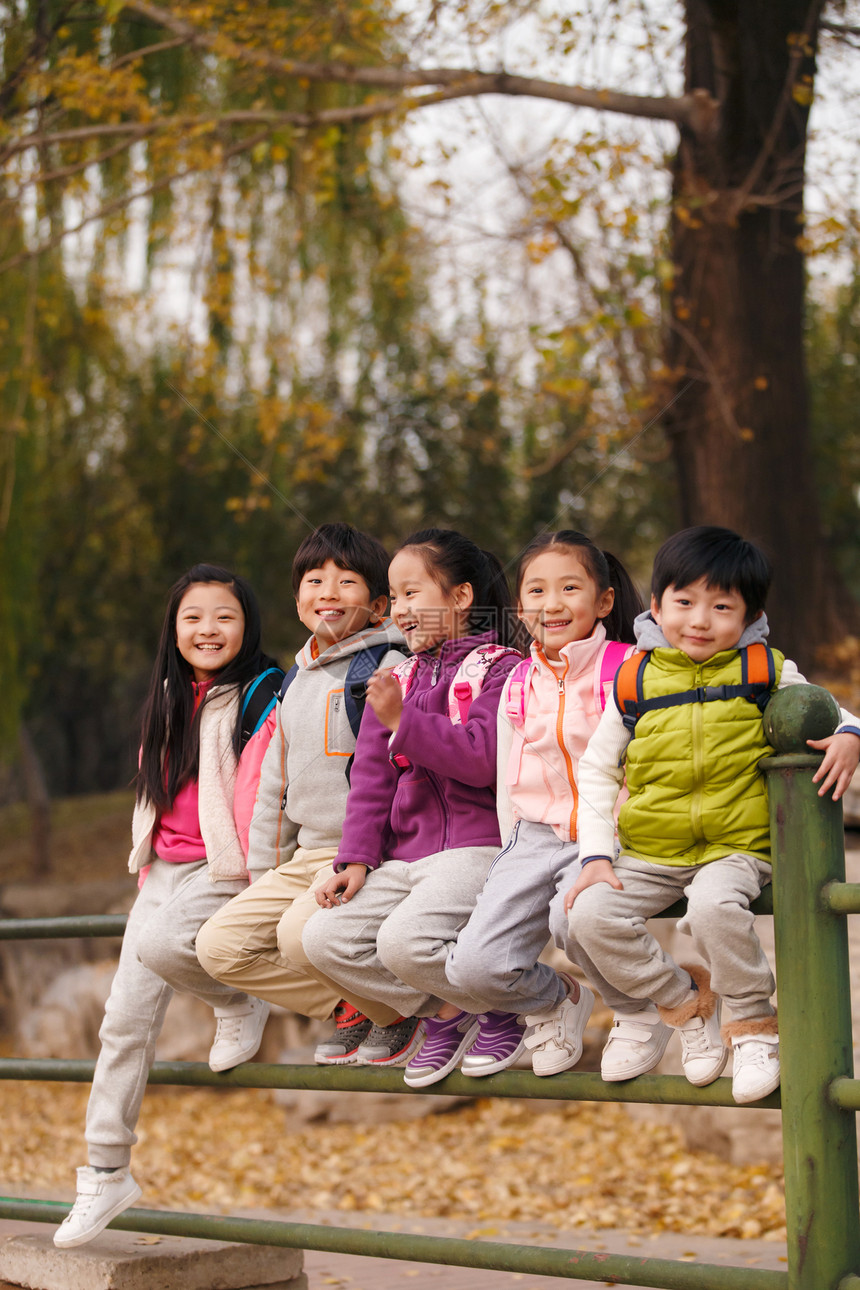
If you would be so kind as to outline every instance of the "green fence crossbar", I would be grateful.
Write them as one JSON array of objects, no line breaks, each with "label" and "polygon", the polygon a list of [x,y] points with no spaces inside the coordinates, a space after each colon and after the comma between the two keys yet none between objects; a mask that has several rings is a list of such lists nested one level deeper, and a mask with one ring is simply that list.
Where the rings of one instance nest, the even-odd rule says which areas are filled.
[{"label": "green fence crossbar", "polygon": [[853,883],[833,881],[825,885],[821,894],[823,906],[833,912],[847,914],[860,913],[860,883]]},{"label": "green fence crossbar", "polygon": [[[509,1070],[477,1081],[456,1071],[432,1086],[434,1094],[454,1096],[485,1097],[736,1107],[731,1094],[731,1081],[724,1077],[701,1089],[690,1084],[683,1076],[645,1075],[623,1083],[605,1083],[597,1072],[567,1072],[543,1079],[526,1070]],[[310,1066],[248,1063],[223,1073],[213,1073],[206,1063],[176,1062],[156,1062],[150,1072],[149,1083],[162,1085],[397,1093],[407,1096],[423,1095],[424,1089],[410,1089],[404,1082],[401,1069],[377,1069],[359,1066]],[[91,1082],[95,1064],[92,1060],[0,1059],[0,1079],[34,1081]],[[780,1107],[779,1090],[753,1105],[755,1109]]]},{"label": "green fence crossbar", "polygon": [[[13,919],[0,919],[0,941],[14,940],[107,937],[122,937],[127,919],[125,915],[90,915],[47,918]],[[770,915],[773,911],[772,888],[766,887],[760,897],[750,906],[757,915]],[[680,901],[654,917],[661,918],[679,918],[685,911],[685,902]],[[858,900],[858,912],[860,912],[860,900]],[[860,893],[860,884],[856,888]]]},{"label": "green fence crossbar", "polygon": [[[113,1229],[317,1250],[536,1275],[544,1275],[675,1290],[787,1290],[787,1272],[689,1263],[670,1260],[570,1249],[519,1246],[449,1237],[440,1237],[245,1218],[131,1209],[108,1225]],[[48,1201],[24,1201],[0,1198],[0,1218],[57,1223],[70,1206]]]}]

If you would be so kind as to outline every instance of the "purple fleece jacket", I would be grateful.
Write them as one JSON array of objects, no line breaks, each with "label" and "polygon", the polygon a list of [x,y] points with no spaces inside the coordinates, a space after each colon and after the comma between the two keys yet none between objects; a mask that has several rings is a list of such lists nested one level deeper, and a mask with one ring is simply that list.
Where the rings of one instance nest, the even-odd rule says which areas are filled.
[{"label": "purple fleece jacket", "polygon": [[[367,705],[357,741],[342,840],[334,865],[335,871],[350,863],[361,863],[374,870],[384,859],[415,860],[446,850],[472,846],[501,845],[495,801],[497,711],[504,681],[519,659],[514,654],[504,655],[489,668],[464,725],[453,725],[448,712],[448,689],[462,659],[477,646],[496,643],[493,633],[444,642],[437,656],[421,653],[405,700],[399,728],[393,738]],[[389,758],[396,754],[404,754],[412,764],[401,770]]]}]

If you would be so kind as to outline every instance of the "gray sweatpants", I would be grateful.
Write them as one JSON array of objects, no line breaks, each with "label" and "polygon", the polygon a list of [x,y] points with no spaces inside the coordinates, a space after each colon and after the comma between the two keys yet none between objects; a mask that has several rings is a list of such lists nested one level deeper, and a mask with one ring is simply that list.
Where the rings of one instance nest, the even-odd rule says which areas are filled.
[{"label": "gray sweatpants", "polygon": [[670,906],[683,895],[687,898],[686,924],[710,971],[712,987],[724,1000],[737,1020],[774,1015],[770,999],[776,985],[754,929],[754,916],[748,907],[771,878],[771,866],[746,853],[734,853],[699,867],[659,866],[621,854],[613,867],[624,888],[619,892],[603,881],[581,892],[569,917],[570,954],[613,1009],[630,1012],[646,1008],[648,998],[666,1008],[674,1008],[689,995],[690,975],[673,961],[647,929],[645,920]]},{"label": "gray sweatpants", "polygon": [[520,1014],[546,1012],[556,1007],[566,995],[566,988],[553,968],[537,960],[549,941],[551,924],[566,923],[562,901],[579,874],[578,843],[560,840],[551,826],[523,820],[516,822],[509,841],[493,863],[471,917],[449,952],[446,973],[453,989],[467,991],[484,1001],[484,1007]]},{"label": "gray sweatpants", "polygon": [[199,927],[229,899],[247,887],[247,880],[209,882],[207,860],[178,864],[155,859],[130,912],[120,956],[99,1036],[101,1044],[87,1109],[86,1132],[90,1165],[117,1168],[129,1163],[140,1107],[169,1000],[174,991],[189,992],[215,1009],[241,1004],[248,995],[213,980],[200,965],[194,948]]},{"label": "gray sweatpants", "polygon": [[368,872],[364,885],[348,903],[316,912],[305,925],[301,942],[309,961],[343,988],[381,1001],[405,1016],[434,1016],[444,1000],[470,1013],[484,1010],[484,1002],[450,986],[444,970],[449,948],[469,918],[498,847],[467,847],[438,853],[415,861],[385,860],[379,868]]}]

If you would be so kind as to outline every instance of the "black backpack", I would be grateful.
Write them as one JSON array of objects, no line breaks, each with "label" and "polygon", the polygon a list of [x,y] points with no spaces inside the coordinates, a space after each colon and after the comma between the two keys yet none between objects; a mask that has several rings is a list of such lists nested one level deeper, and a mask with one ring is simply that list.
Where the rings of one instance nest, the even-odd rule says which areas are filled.
[{"label": "black backpack", "polygon": [[[367,694],[367,682],[372,674],[376,671],[385,655],[392,651],[400,652],[405,656],[409,655],[407,650],[389,642],[384,642],[359,651],[351,656],[344,686],[344,696],[347,716],[353,735],[357,739]],[[281,701],[298,673],[298,664],[294,664],[284,676],[277,698]],[[344,769],[349,782],[353,756],[350,756]]]}]

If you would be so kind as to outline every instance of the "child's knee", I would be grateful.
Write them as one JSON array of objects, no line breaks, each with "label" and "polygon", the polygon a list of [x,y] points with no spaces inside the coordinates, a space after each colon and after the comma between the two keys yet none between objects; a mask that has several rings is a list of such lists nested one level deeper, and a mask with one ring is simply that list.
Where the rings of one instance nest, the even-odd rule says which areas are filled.
[{"label": "child's knee", "polygon": [[164,926],[153,930],[152,935],[141,936],[137,950],[138,958],[145,968],[163,979],[168,980],[175,971],[178,964],[188,961],[189,950],[193,953],[192,947],[175,939]]}]

